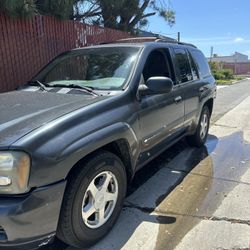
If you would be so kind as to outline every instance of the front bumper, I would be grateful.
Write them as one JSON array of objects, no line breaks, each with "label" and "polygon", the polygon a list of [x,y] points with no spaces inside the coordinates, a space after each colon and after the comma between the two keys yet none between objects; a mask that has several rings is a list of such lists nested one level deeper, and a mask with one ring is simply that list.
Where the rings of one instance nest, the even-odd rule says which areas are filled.
[{"label": "front bumper", "polygon": [[17,196],[15,197],[0,197],[0,249],[34,249],[50,241],[55,234],[57,227],[61,205],[66,184],[66,180],[62,182],[41,188],[38,188],[32,192],[22,197]]}]

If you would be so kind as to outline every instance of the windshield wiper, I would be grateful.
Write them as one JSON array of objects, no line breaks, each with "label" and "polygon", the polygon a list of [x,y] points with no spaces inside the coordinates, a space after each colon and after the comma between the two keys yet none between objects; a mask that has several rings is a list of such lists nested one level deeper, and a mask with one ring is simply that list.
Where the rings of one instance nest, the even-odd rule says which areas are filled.
[{"label": "windshield wiper", "polygon": [[28,81],[27,84],[33,86],[35,85],[36,86],[40,87],[41,90],[46,91],[48,90],[45,88],[50,86],[48,84],[44,84],[42,83],[38,80],[31,80],[33,81]]},{"label": "windshield wiper", "polygon": [[97,96],[99,96],[99,94],[94,91],[93,87],[89,87],[76,84],[71,84],[67,85],[61,84],[53,84],[48,86],[52,87],[56,87],[69,88],[77,88],[82,89],[91,94]]}]

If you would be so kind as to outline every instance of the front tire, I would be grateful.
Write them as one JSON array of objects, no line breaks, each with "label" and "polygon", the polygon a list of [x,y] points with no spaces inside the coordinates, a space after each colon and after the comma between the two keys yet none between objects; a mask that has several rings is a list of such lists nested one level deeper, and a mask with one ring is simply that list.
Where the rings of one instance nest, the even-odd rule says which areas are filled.
[{"label": "front tire", "polygon": [[115,155],[106,151],[99,151],[90,157],[81,168],[77,168],[71,176],[67,186],[61,210],[57,234],[58,238],[66,243],[75,247],[87,247],[94,244],[110,231],[119,215],[122,207],[126,192],[127,183],[125,167],[119,158]]},{"label": "front tire", "polygon": [[210,112],[208,107],[206,106],[204,106],[202,110],[198,125],[196,129],[196,131],[194,135],[186,137],[188,142],[191,146],[200,147],[204,145],[207,139],[209,129],[210,121]]}]

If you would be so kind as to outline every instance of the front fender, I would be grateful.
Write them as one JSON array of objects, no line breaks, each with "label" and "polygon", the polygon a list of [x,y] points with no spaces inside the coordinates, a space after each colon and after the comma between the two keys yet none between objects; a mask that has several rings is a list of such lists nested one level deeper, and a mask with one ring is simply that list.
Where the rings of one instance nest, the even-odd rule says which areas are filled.
[{"label": "front fender", "polygon": [[[132,164],[135,163],[139,153],[139,142],[132,128],[126,123],[121,122],[114,124],[92,133],[85,137],[75,142],[68,147],[62,152],[61,157],[70,156],[67,160],[69,163],[73,163],[74,166],[77,162],[90,153],[112,142],[116,141],[120,139],[125,139],[129,145],[131,160]],[[65,176],[67,175],[70,169],[69,168]]]},{"label": "front fender", "polygon": [[[35,154],[32,157],[32,165],[29,182],[29,187],[39,187],[60,181],[65,179],[71,169],[77,162],[90,153],[110,143],[119,139],[125,139],[128,143],[130,149],[131,159],[131,163],[136,162],[139,152],[139,142],[131,126],[126,123],[118,122],[86,135],[71,143],[66,145],[60,144],[60,138],[55,138],[49,142],[47,142],[45,146],[37,149]],[[48,148],[52,149],[54,144],[54,149],[48,152]]]}]

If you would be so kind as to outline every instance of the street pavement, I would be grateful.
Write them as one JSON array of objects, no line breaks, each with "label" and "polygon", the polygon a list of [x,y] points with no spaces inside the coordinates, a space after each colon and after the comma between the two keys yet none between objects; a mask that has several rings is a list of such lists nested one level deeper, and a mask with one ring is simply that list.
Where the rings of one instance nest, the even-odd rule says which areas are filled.
[{"label": "street pavement", "polygon": [[232,109],[250,95],[250,79],[249,79],[239,83],[221,88],[221,86],[218,86],[218,92],[213,112],[212,121],[213,122],[217,120],[223,115],[227,112]]},{"label": "street pavement", "polygon": [[[129,190],[122,213],[112,231],[101,241],[89,250],[150,249],[178,250],[243,249],[250,249],[250,107],[250,80],[235,85],[223,88],[219,88],[208,138],[206,146],[198,149],[189,147],[183,140],[166,151],[138,172]],[[55,243],[42,249],[64,250],[77,250],[59,242]]]}]

